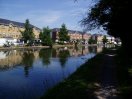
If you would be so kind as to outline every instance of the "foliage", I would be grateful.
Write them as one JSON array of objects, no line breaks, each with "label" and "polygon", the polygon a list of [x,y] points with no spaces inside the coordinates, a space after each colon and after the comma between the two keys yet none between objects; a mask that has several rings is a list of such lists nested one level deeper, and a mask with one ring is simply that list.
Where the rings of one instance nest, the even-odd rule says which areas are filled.
[{"label": "foliage", "polygon": [[107,40],[106,35],[104,35],[103,40],[102,38],[103,44],[104,44],[108,42],[108,38]]},{"label": "foliage", "polygon": [[51,29],[50,31],[49,27],[43,28],[43,29],[42,33],[41,31],[39,37],[42,42],[42,45],[52,46],[52,40],[50,35]]},{"label": "foliage", "polygon": [[27,42],[29,42],[27,43],[32,44],[34,39],[33,27],[31,26],[29,21],[28,18],[25,22],[24,28],[26,29],[22,32],[21,31],[22,37],[22,38],[26,44]]},{"label": "foliage", "polygon": [[69,35],[68,37],[68,32],[65,24],[62,24],[61,28],[60,29],[59,36],[59,40],[63,42],[65,41],[69,41],[70,39]]},{"label": "foliage", "polygon": [[97,40],[92,38],[91,36],[88,42],[90,44],[97,44]]},{"label": "foliage", "polygon": [[119,95],[121,96],[121,99],[127,99],[132,98],[132,93],[131,95],[132,91],[132,71],[131,73],[132,67],[132,60],[127,57],[127,55],[123,52],[122,48],[119,48],[117,51],[116,61],[117,65],[116,71],[117,70],[118,85],[120,93]]},{"label": "foliage", "polygon": [[2,46],[5,47],[10,47],[11,45],[9,41],[5,41],[7,42]]},{"label": "foliage", "polygon": [[100,26],[105,27],[103,28],[109,32],[107,33],[116,37],[120,37],[121,41],[122,39],[122,44],[125,49],[127,49],[127,51],[131,52],[131,48],[128,46],[132,45],[131,40],[131,32],[130,34],[131,29],[131,25],[128,24],[131,24],[132,19],[132,15],[130,14],[132,6],[131,5],[131,1],[129,0],[99,0],[92,8],[88,14],[87,12],[87,16],[82,20],[82,25],[84,25],[88,30],[93,29]]}]

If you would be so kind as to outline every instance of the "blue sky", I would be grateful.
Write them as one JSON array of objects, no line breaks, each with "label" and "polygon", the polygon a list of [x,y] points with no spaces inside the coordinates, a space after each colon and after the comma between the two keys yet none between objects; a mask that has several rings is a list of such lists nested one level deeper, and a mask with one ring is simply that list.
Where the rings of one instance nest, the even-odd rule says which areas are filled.
[{"label": "blue sky", "polygon": [[79,25],[79,21],[86,15],[86,13],[94,3],[93,0],[78,0],[78,2],[74,2],[74,0],[0,0],[0,18],[8,19],[11,20],[21,22],[25,22],[26,19],[29,19],[31,24],[32,24],[40,28],[42,28],[48,26],[51,28],[57,28],[61,27],[62,24],[65,23],[68,29],[77,30],[83,31],[82,30],[84,29]]}]

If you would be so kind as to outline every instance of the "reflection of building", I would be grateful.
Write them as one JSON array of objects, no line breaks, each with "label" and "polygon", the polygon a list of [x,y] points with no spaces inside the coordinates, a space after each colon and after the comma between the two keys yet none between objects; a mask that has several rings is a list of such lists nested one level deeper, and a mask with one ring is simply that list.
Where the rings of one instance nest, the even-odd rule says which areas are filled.
[{"label": "reflection of building", "polygon": [[[79,49],[73,48],[71,48],[65,49],[69,51],[71,57],[72,56],[79,56],[84,55],[89,53],[89,52],[88,48],[82,47],[77,48]],[[64,52],[66,50],[63,48],[57,48],[59,49],[54,49],[52,52],[52,57],[58,57],[59,56],[59,52],[62,51]]]},{"label": "reflection of building", "polygon": [[[24,31],[24,23],[17,22],[4,19],[1,19],[0,17],[0,38],[10,38],[8,37],[15,39],[20,39],[22,37],[21,32],[22,31]],[[35,38],[39,38],[39,34],[41,30],[38,28],[32,25],[29,26],[33,27],[33,31],[35,35]]]},{"label": "reflection of building", "polygon": [[[27,53],[28,56],[30,56],[28,55],[32,53],[34,57],[35,60],[39,58],[39,54],[38,51],[32,51],[34,50],[28,51],[16,50],[12,50],[10,51],[4,51],[6,52],[2,51],[0,53],[0,69],[6,69],[11,68],[17,65],[22,64],[23,59],[24,57],[24,53]],[[30,57],[26,57],[28,58]],[[27,61],[28,63],[28,60]]]},{"label": "reflection of building", "polygon": [[[10,51],[0,52],[1,53],[0,56],[1,57],[0,62],[0,69],[5,68],[10,68],[19,64],[21,64],[22,56],[21,58],[21,53],[20,53],[15,50],[14,51]],[[3,56],[4,56],[4,57],[3,58]]]},{"label": "reflection of building", "polygon": [[[88,41],[91,36],[90,34],[84,33],[79,31],[69,30],[68,29],[68,34],[70,37],[70,41],[72,42],[76,42],[78,40],[82,40],[82,39],[86,41]],[[59,33],[60,29],[58,28],[54,28],[52,31],[52,37],[53,41],[59,40]]]},{"label": "reflection of building", "polygon": [[97,46],[97,53],[98,53],[102,52],[103,46]]}]

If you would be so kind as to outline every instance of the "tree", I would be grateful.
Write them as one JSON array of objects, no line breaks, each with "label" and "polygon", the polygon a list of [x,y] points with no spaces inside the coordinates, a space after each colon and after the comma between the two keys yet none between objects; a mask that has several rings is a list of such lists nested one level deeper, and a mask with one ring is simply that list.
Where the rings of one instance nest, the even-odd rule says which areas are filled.
[{"label": "tree", "polygon": [[130,26],[132,19],[132,15],[130,14],[132,6],[131,5],[131,1],[129,0],[99,0],[92,8],[91,10],[87,15],[82,21],[82,25],[84,25],[88,30],[93,29],[97,27],[102,26],[106,31],[107,29],[108,34],[109,34],[116,37],[120,37],[120,38],[122,42],[122,46],[126,49],[127,49],[127,52],[131,53],[132,48],[129,47],[132,45],[131,40],[131,24]]},{"label": "tree", "polygon": [[68,35],[68,30],[66,29],[66,25],[64,24],[63,23],[60,29],[59,36],[59,40],[63,42],[65,41],[69,41],[70,39],[70,37]]},{"label": "tree", "polygon": [[90,39],[88,41],[89,44],[97,44],[97,40],[92,38],[91,36]]},{"label": "tree", "polygon": [[51,31],[48,26],[45,28],[43,28],[42,33],[41,31],[39,37],[42,42],[42,45],[52,46],[52,40],[50,34]]},{"label": "tree", "polygon": [[107,40],[106,35],[104,35],[102,40],[104,45],[105,44],[108,42],[108,38]]},{"label": "tree", "polygon": [[22,37],[22,38],[24,41],[24,43],[27,43],[27,40],[29,44],[32,44],[34,39],[33,27],[31,26],[29,21],[28,18],[25,22],[24,27],[25,29],[22,33],[21,31]]}]

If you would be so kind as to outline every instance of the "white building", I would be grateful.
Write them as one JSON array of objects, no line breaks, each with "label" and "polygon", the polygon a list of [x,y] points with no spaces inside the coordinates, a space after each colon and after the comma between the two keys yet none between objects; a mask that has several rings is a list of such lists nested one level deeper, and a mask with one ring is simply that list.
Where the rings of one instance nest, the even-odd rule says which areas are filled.
[{"label": "white building", "polygon": [[108,43],[113,43],[114,45],[115,41],[115,38],[111,36],[107,36],[106,39],[107,37]]},{"label": "white building", "polygon": [[3,45],[9,43],[9,45],[14,44],[14,45],[18,45],[17,40],[18,39],[8,38],[0,38],[0,46],[5,46]]}]

